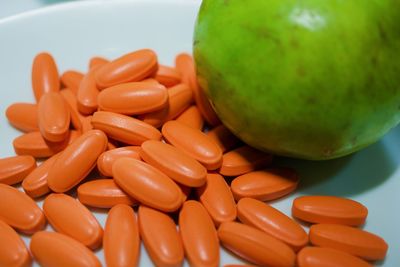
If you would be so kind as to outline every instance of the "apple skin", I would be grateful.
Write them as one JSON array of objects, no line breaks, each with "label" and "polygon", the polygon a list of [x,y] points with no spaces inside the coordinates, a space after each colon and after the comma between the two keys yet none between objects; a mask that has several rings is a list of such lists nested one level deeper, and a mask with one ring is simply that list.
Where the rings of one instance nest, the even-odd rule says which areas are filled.
[{"label": "apple skin", "polygon": [[315,160],[331,159],[347,155],[375,142],[399,122],[400,118],[400,0],[394,0],[224,0],[203,0],[195,27],[193,48],[199,83],[205,91],[222,122],[243,141],[259,149],[280,155]]}]

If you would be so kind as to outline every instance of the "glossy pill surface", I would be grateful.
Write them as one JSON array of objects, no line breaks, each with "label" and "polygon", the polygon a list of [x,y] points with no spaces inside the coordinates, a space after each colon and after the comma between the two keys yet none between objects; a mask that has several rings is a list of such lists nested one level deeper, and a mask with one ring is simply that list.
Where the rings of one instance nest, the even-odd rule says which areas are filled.
[{"label": "glossy pill surface", "polygon": [[7,107],[6,112],[6,116],[10,124],[14,127],[24,132],[39,131],[38,120],[38,109],[37,104],[25,103],[14,103]]},{"label": "glossy pill surface", "polygon": [[204,120],[199,110],[196,106],[192,105],[179,115],[176,119],[178,121],[191,127],[200,130],[203,130]]},{"label": "glossy pill surface", "polygon": [[109,150],[102,153],[98,158],[97,162],[97,166],[101,174],[105,176],[112,176],[112,166],[114,162],[118,159],[123,157],[127,157],[136,159],[140,160],[140,154],[139,154],[141,149],[140,146],[124,146],[126,147],[122,147]]},{"label": "glossy pill surface", "polygon": [[167,87],[170,87],[179,84],[181,81],[180,73],[174,68],[167,66],[163,65],[159,65],[156,73],[154,78],[161,84],[162,84]]},{"label": "glossy pill surface", "polygon": [[64,88],[69,88],[73,93],[76,97],[80,83],[82,80],[84,76],[84,74],[80,72],[73,70],[67,70],[61,75],[60,80]]},{"label": "glossy pill surface", "polygon": [[52,56],[49,53],[43,52],[36,55],[33,62],[32,67],[32,87],[36,101],[38,102],[43,94],[50,92],[58,92],[60,89],[60,84],[58,70],[55,62]]},{"label": "glossy pill surface", "polygon": [[15,267],[27,267],[31,266],[32,260],[29,252],[24,242],[18,234],[9,225],[4,222],[0,220],[0,266]]},{"label": "glossy pill surface", "polygon": [[15,156],[3,158],[0,159],[0,183],[11,185],[16,184],[20,182],[31,172],[36,168],[36,160],[31,156],[28,155],[24,156]]},{"label": "glossy pill surface", "polygon": [[79,87],[77,93],[77,99],[78,109],[82,114],[86,115],[90,115],[98,109],[98,104],[97,100],[99,92],[99,90],[96,84],[95,77],[96,70],[101,66],[97,66],[90,70],[85,75],[80,82]]}]

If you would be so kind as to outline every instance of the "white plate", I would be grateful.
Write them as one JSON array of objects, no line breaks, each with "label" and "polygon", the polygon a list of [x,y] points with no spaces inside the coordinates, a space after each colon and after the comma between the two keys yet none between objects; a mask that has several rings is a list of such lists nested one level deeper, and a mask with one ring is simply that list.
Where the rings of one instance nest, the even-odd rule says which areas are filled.
[{"label": "white plate", "polygon": [[[178,0],[138,1],[88,1],[68,3],[30,12],[0,20],[0,146],[0,157],[13,156],[12,140],[20,133],[9,125],[4,115],[5,110],[11,103],[19,101],[33,102],[34,98],[31,89],[30,76],[32,59],[38,52],[49,51],[56,59],[60,72],[69,69],[86,71],[89,58],[96,55],[114,58],[132,50],[148,47],[158,52],[161,63],[172,64],[176,54],[183,51],[191,52],[193,27],[200,1]],[[283,164],[296,167],[300,172],[302,179],[300,188],[295,194],[272,203],[276,207],[289,215],[293,198],[299,195],[316,194],[338,195],[352,198],[366,205],[369,209],[369,216],[364,229],[382,236],[388,243],[390,247],[386,260],[376,265],[394,267],[400,263],[400,232],[397,228],[400,224],[400,214],[396,206],[400,203],[400,130],[398,126],[385,136],[382,140],[358,153],[341,159],[323,162],[310,162],[285,159],[279,160]],[[222,250],[221,255],[221,265],[228,263],[240,263],[239,259]],[[142,246],[140,266],[152,266],[151,262]],[[95,211],[96,215],[103,227],[107,213]],[[104,264],[103,252],[99,250],[96,254]],[[25,241],[29,244],[29,238],[25,236]]]}]

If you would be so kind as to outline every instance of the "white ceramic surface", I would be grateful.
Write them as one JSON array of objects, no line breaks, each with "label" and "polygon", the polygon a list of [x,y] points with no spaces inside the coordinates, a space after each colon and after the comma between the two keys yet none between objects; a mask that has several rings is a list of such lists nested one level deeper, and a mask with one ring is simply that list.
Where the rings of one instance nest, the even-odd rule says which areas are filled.
[{"label": "white ceramic surface", "polygon": [[[54,55],[61,72],[68,69],[87,70],[88,61],[91,56],[98,55],[113,58],[130,51],[141,48],[148,47],[157,51],[161,63],[173,64],[174,56],[181,51],[191,52],[193,27],[200,1],[190,0],[137,0],[133,1],[88,1],[67,3],[16,15],[0,21],[0,157],[13,156],[12,140],[20,133],[9,125],[4,115],[5,110],[11,103],[19,101],[33,102],[30,80],[32,58],[39,52],[48,51]],[[400,265],[400,232],[397,228],[400,224],[400,214],[397,206],[400,202],[400,126],[387,134],[382,140],[358,153],[344,158],[323,162],[311,162],[287,159],[278,159],[279,164],[291,166],[298,169],[302,178],[301,186],[295,194],[272,203],[276,207],[289,215],[293,198],[299,195],[316,194],[338,195],[352,198],[366,205],[369,209],[369,216],[364,229],[375,233],[385,238],[390,247],[386,261],[376,263],[380,266],[395,267]],[[223,250],[221,254],[221,265],[229,263],[239,263],[240,259]],[[142,246],[140,266],[152,266],[151,262]],[[93,210],[103,227],[106,219],[106,211]],[[103,254],[100,249],[96,254],[104,264]],[[24,237],[25,242],[29,243],[29,237]]]}]

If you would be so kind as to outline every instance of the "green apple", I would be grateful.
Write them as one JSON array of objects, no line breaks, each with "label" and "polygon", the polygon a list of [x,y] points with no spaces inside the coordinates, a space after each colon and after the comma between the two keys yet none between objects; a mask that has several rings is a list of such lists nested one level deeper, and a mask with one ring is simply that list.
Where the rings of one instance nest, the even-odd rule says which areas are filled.
[{"label": "green apple", "polygon": [[319,160],[339,157],[356,151],[376,141],[400,121],[400,0],[203,0],[196,23],[193,47],[199,82],[206,92],[222,122],[246,143],[262,150],[293,157]]}]

